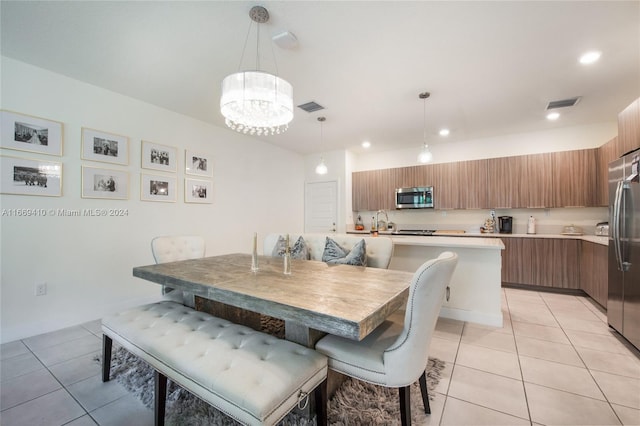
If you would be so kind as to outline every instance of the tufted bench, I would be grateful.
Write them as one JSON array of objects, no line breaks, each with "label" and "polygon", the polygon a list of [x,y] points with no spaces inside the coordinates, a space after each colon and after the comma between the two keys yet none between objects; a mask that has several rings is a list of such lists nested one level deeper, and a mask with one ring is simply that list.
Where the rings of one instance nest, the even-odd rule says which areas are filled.
[{"label": "tufted bench", "polygon": [[326,424],[326,392],[327,358],[312,349],[256,331],[170,301],[163,301],[137,307],[102,319],[103,341],[103,381],[110,380],[111,349],[113,340],[151,365],[156,371],[154,414],[156,426],[164,424],[167,377],[229,416],[244,424],[274,425],[314,390],[318,424]]}]

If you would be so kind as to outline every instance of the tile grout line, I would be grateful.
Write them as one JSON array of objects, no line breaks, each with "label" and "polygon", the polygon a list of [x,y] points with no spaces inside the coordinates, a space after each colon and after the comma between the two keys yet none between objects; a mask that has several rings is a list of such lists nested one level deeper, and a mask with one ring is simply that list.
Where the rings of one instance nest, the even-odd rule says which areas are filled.
[{"label": "tile grout line", "polygon": [[[507,292],[505,292],[505,301],[509,315],[509,320],[513,334],[512,335],[514,342],[516,353],[516,357],[518,365],[520,372],[521,381],[528,413],[529,421],[530,425],[533,425],[533,421],[530,407],[528,399],[526,387],[521,364],[520,359],[520,355],[518,349],[518,345],[517,340],[515,336],[515,330],[513,325],[513,321],[509,304],[509,298]],[[538,294],[538,292],[535,293]]]},{"label": "tile grout line", "polygon": [[545,304],[550,311],[552,315],[557,322],[565,336],[569,341],[572,347],[576,353],[578,357],[583,364],[586,370],[596,386],[601,393],[604,399],[620,424],[621,425],[625,425],[612,405],[607,396],[596,379],[595,378],[578,350],[562,325],[557,319],[556,315],[548,304],[545,299]]},{"label": "tile grout line", "polygon": [[453,376],[456,366],[456,364],[460,348],[463,333],[467,322],[465,321],[462,326],[458,340],[458,344],[456,349],[456,353],[452,365],[450,379],[446,389],[446,393],[444,395],[444,399],[441,416],[440,417],[439,426],[442,426],[442,424],[446,407],[449,396],[450,387],[453,380]]}]

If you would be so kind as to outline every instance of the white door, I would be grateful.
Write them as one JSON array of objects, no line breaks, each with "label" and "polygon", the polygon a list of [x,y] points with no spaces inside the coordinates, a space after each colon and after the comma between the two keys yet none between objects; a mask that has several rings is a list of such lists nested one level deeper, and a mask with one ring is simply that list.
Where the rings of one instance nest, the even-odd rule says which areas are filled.
[{"label": "white door", "polygon": [[305,233],[321,233],[336,232],[337,226],[338,181],[327,181],[325,182],[314,182],[305,184]]}]

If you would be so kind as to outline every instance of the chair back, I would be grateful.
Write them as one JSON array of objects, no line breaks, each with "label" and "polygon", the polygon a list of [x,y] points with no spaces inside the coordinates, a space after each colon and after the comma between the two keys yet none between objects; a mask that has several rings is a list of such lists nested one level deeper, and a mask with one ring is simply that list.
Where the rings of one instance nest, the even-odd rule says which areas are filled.
[{"label": "chair back", "polygon": [[203,237],[199,236],[160,236],[153,239],[151,243],[152,252],[156,263],[163,263],[204,257],[205,253],[205,241]]},{"label": "chair back", "polygon": [[458,260],[457,254],[452,252],[443,252],[438,258],[427,261],[415,272],[411,284],[405,314],[403,330],[394,343],[387,348],[384,353],[384,363],[386,372],[388,386],[404,386],[408,383],[412,383],[424,372],[428,358],[428,352],[430,343],[445,295],[446,289],[450,281]]}]

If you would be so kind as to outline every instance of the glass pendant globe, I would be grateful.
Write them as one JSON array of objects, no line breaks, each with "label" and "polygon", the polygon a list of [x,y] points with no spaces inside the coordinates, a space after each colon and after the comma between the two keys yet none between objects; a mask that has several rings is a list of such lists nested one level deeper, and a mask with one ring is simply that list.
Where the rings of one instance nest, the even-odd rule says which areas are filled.
[{"label": "glass pendant globe", "polygon": [[418,161],[421,163],[428,163],[432,161],[433,157],[433,156],[429,149],[428,148],[426,144],[423,149],[418,156]]},{"label": "glass pendant globe", "polygon": [[323,159],[321,157],[320,163],[317,165],[315,170],[316,174],[323,175],[327,174],[328,170],[327,166],[325,164]]}]

